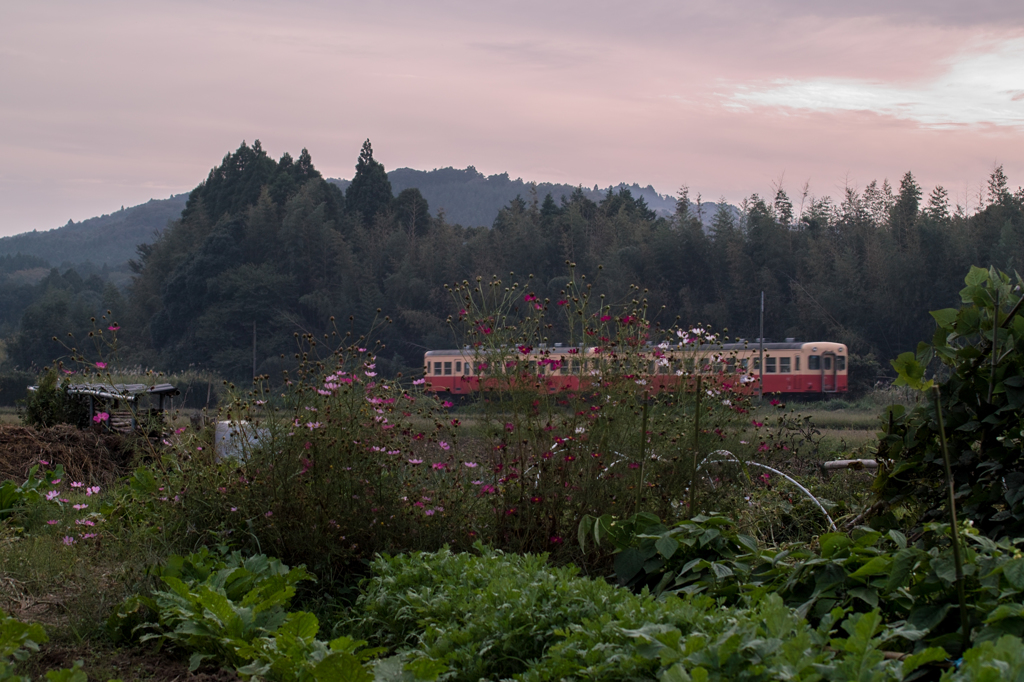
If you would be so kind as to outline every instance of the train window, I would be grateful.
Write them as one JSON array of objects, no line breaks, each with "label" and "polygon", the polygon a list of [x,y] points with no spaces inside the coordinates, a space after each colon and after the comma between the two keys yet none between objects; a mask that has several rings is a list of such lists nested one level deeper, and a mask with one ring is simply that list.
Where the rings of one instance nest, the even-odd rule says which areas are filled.
[{"label": "train window", "polygon": [[846,357],[836,357],[836,366],[838,371],[846,371]]},{"label": "train window", "polygon": [[452,362],[448,361],[450,362],[444,362],[444,375],[451,375],[452,373]]},{"label": "train window", "polygon": [[826,356],[823,358],[824,364],[824,369],[827,370],[832,370],[832,359],[830,356]]},{"label": "train window", "polygon": [[758,358],[752,358],[752,367],[755,371],[760,369],[760,359]]},{"label": "train window", "polygon": [[794,371],[796,372],[800,372],[800,365],[801,361],[799,355],[798,355],[794,358],[795,362],[795,366]]},{"label": "train window", "polygon": [[456,361],[455,364],[455,373],[458,374],[462,372],[462,365],[461,361]]},{"label": "train window", "polygon": [[665,375],[670,374],[670,364],[667,358],[659,361],[658,366],[658,374]]},{"label": "train window", "polygon": [[687,373],[693,373],[695,370],[695,359],[691,357],[685,360],[685,369]]},{"label": "train window", "polygon": [[766,373],[776,373],[776,358],[772,357],[768,357],[766,360]]},{"label": "train window", "polygon": [[434,375],[441,375],[442,373],[442,363],[440,362],[435,362],[434,365]]},{"label": "train window", "polygon": [[748,370],[749,360],[749,359],[745,358],[741,360],[740,365],[744,373]]},{"label": "train window", "polygon": [[787,357],[780,357],[779,360],[779,373],[791,373],[791,358]]},{"label": "train window", "polygon": [[811,355],[808,359],[808,370],[821,370],[821,356],[815,355]]},{"label": "train window", "polygon": [[535,367],[537,375],[541,375],[545,374],[546,365],[539,362],[537,363],[533,363]]}]

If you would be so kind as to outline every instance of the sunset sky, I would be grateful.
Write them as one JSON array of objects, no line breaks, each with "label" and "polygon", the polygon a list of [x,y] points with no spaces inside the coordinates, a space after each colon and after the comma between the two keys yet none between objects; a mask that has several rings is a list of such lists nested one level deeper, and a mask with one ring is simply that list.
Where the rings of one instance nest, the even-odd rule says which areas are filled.
[{"label": "sunset sky", "polygon": [[770,194],[780,182],[794,198],[807,181],[812,194],[838,196],[846,185],[861,188],[873,179],[897,181],[909,169],[927,191],[942,183],[956,202],[974,207],[978,190],[996,165],[1003,165],[1013,188],[1024,184],[1024,3],[975,1],[741,2],[422,2],[75,2],[56,0],[38,3],[7,2],[0,6],[0,235],[47,229],[194,188],[229,150],[258,138],[272,156],[308,148],[318,169],[328,177],[351,178],[362,141],[368,137],[386,169],[464,167],[531,180],[596,185],[635,181],[671,195],[684,183],[710,200],[737,202],[751,193]]}]

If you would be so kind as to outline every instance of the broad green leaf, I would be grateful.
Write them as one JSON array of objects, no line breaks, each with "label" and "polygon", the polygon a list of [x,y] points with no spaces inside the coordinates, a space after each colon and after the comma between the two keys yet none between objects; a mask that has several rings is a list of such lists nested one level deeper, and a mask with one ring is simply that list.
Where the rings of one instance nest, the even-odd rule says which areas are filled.
[{"label": "broad green leaf", "polygon": [[658,551],[666,560],[671,559],[672,555],[677,551],[679,544],[676,540],[671,537],[666,535],[662,535],[656,540],[655,545]]},{"label": "broad green leaf", "polygon": [[1003,565],[1003,573],[1009,583],[1017,590],[1024,590],[1024,558],[1016,558]]},{"label": "broad green leaf", "polygon": [[936,321],[940,327],[951,327],[955,321],[958,313],[957,309],[951,308],[948,308],[935,311],[931,311],[931,315]]},{"label": "broad green leaf", "polygon": [[873,558],[860,568],[849,576],[852,578],[862,578],[887,573],[892,563],[892,559],[886,556],[879,556]]},{"label": "broad green leaf", "polygon": [[849,537],[844,533],[828,533],[822,535],[819,540],[820,544],[820,550],[822,558],[830,558],[834,555],[836,551],[846,548],[853,544]]},{"label": "broad green leaf", "polygon": [[968,286],[978,286],[989,280],[989,274],[986,269],[975,266],[972,265],[964,280]]},{"label": "broad green leaf", "polygon": [[311,672],[314,680],[318,682],[373,682],[374,678],[372,671],[354,656],[350,654],[339,652],[332,652],[313,667]]},{"label": "broad green leaf", "polygon": [[878,608],[879,599],[877,591],[873,588],[861,587],[849,589],[848,593],[849,595],[860,599],[873,608]]},{"label": "broad green leaf", "polygon": [[622,583],[627,583],[633,579],[643,568],[644,561],[641,554],[635,549],[628,548],[616,555],[614,562],[614,568],[616,575]]},{"label": "broad green leaf", "polygon": [[941,647],[931,647],[919,653],[911,655],[904,659],[902,665],[902,673],[904,677],[924,664],[945,660],[949,654]]}]

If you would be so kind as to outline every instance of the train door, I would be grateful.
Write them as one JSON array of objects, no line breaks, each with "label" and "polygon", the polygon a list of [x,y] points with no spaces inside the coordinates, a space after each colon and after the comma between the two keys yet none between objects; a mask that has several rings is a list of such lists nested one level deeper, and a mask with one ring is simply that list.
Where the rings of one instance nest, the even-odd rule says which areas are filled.
[{"label": "train door", "polygon": [[837,388],[837,372],[838,366],[835,353],[831,352],[824,352],[822,355],[822,363],[821,367],[822,377],[822,392],[836,392]]}]

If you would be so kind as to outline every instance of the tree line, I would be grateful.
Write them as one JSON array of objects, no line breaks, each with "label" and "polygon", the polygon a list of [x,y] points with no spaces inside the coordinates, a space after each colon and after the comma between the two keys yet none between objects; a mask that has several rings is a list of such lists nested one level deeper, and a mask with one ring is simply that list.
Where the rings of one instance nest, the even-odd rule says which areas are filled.
[{"label": "tree line", "polygon": [[[84,313],[113,312],[128,362],[175,371],[191,367],[212,370],[230,379],[246,378],[255,372],[274,375],[294,364],[297,334],[372,333],[386,346],[379,363],[384,373],[418,372],[426,349],[451,347],[457,340],[448,320],[458,309],[443,285],[481,276],[513,276],[539,297],[555,299],[568,281],[568,262],[609,300],[620,300],[634,283],[642,290],[657,323],[709,324],[733,337],[756,338],[761,291],[766,293],[765,328],[767,337],[846,342],[866,383],[893,357],[931,336],[935,325],[926,311],[956,305],[963,277],[972,263],[1018,271],[1024,251],[1024,190],[1012,192],[1001,167],[993,170],[982,204],[973,210],[951,204],[946,190],[938,186],[927,196],[909,171],[894,189],[887,181],[845,191],[840,200],[802,196],[797,207],[781,186],[769,198],[751,194],[736,211],[720,201],[709,228],[685,187],[680,190],[674,215],[661,218],[625,187],[594,201],[581,188],[557,199],[532,190],[505,205],[490,228],[465,228],[433,213],[418,188],[395,193],[368,140],[362,146],[353,180],[343,192],[317,172],[308,151],[274,160],[255,142],[226,155],[190,195],[182,214],[154,242],[139,246],[131,283],[124,295],[93,282],[91,289],[51,274],[43,296],[24,310],[21,327],[8,341],[8,363],[24,367],[50,362],[56,350],[36,341],[71,331],[81,336]],[[59,301],[75,299],[77,308],[61,317]]]}]

